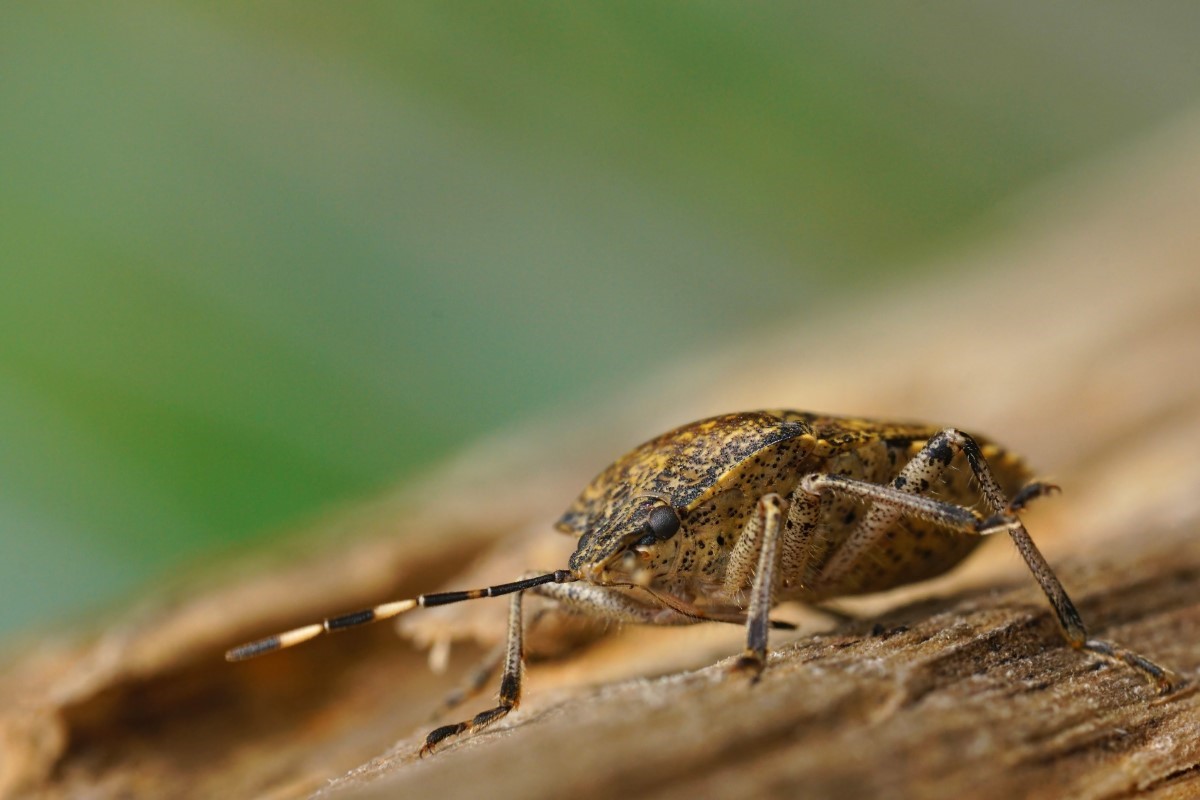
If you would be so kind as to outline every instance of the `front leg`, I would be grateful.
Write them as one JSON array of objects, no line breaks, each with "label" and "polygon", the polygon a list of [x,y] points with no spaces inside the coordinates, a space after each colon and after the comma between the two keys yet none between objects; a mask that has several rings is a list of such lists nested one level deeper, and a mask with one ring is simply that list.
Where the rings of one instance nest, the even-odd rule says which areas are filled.
[{"label": "front leg", "polygon": [[538,587],[534,590],[537,594],[554,600],[562,611],[624,624],[675,625],[693,624],[711,618],[702,612],[676,600],[677,608],[666,605],[672,598],[654,593],[648,595],[657,602],[653,605],[643,604],[618,589],[584,582],[565,584],[550,584]]},{"label": "front leg", "polygon": [[522,604],[523,592],[516,592],[511,595],[506,645],[498,706],[475,715],[471,720],[437,728],[429,733],[420,751],[422,757],[428,755],[446,740],[464,734],[473,734],[497,722],[519,705],[523,672],[523,631]]},{"label": "front leg", "polygon": [[[539,585],[528,590],[554,600],[562,611],[593,617],[619,623],[666,625],[694,624],[705,618],[698,610],[693,617],[668,607],[644,605],[615,589],[581,582]],[[428,755],[448,740],[460,736],[474,734],[497,722],[517,707],[520,701],[523,679],[523,636],[525,628],[522,615],[522,591],[511,595],[508,624],[498,705],[460,723],[439,727],[428,734],[420,752],[422,756]],[[486,680],[487,673],[482,667],[472,678],[468,691],[479,681]]]}]

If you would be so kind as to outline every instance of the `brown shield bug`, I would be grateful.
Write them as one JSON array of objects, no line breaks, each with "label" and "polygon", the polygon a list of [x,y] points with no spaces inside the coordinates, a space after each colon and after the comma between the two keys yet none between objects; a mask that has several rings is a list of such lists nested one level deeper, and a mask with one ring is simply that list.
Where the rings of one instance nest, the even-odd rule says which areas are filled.
[{"label": "brown shield bug", "polygon": [[557,522],[557,529],[578,539],[566,567],[479,589],[437,593],[391,602],[277,634],[230,650],[225,656],[233,662],[294,645],[324,634],[392,617],[415,609],[510,594],[507,641],[496,663],[502,670],[498,705],[464,722],[435,729],[425,739],[423,755],[454,736],[474,733],[504,717],[520,703],[525,621],[521,596],[527,591],[549,598],[560,611],[624,623],[675,625],[714,619],[746,626],[746,648],[733,668],[756,679],[766,663],[767,642],[771,607],[785,600],[813,603],[885,590],[938,576],[960,563],[989,533],[1008,533],[1046,595],[1068,645],[1135,668],[1165,690],[1172,686],[1173,673],[1118,645],[1089,638],[1079,613],[1017,516],[1026,503],[1057,488],[1034,480],[1020,459],[985,439],[950,428],[781,410],[725,414],[683,426],[643,444],[611,465],[591,482]]}]

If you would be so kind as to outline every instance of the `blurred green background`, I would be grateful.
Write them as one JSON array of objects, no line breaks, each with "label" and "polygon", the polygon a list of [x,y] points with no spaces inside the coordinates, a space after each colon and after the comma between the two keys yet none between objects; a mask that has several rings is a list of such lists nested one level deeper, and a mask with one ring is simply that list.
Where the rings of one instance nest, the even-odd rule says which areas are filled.
[{"label": "blurred green background", "polygon": [[1032,183],[1117,147],[1191,108],[1200,94],[1200,4],[890,2],[848,4],[612,3],[2,4],[0,24],[0,634],[103,604],[195,559],[275,533],[326,506],[365,495],[513,420],[615,394],[676,355],[903,282],[932,253],[981,234],[991,209]]}]

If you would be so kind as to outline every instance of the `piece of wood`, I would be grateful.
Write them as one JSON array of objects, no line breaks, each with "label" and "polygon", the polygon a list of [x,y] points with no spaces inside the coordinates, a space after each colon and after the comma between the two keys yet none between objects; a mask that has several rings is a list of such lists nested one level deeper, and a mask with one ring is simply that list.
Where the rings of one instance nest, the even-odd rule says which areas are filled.
[{"label": "piece of wood", "polygon": [[[777,652],[758,686],[729,677],[721,665],[652,680],[634,680],[596,688],[540,708],[503,731],[485,734],[416,765],[419,736],[403,741],[391,753],[335,782],[318,797],[409,797],[462,796],[464,787],[487,787],[488,797],[535,798],[802,796],[844,798],[897,796],[1002,798],[1125,797],[1138,792],[1200,791],[1200,695],[1190,688],[1162,698],[1133,671],[1105,667],[1060,645],[1054,623],[1037,592],[1021,580],[903,608],[876,620],[795,642]],[[1200,616],[1200,528],[1140,532],[1154,543],[1148,551],[1141,535],[1107,547],[1096,568],[1063,570],[1068,585],[1085,586],[1080,609],[1098,631],[1166,662],[1195,670]]]},{"label": "piece of wood", "polygon": [[995,541],[946,579],[853,604],[868,619],[837,627],[800,615],[804,631],[774,638],[771,665],[757,687],[725,676],[720,661],[740,651],[742,633],[732,626],[627,630],[565,658],[531,664],[524,705],[496,729],[418,763],[414,754],[439,699],[503,632],[504,601],[471,603],[412,615],[406,630],[421,642],[457,630],[446,675],[429,672],[423,655],[382,625],[233,666],[221,660],[223,649],[253,636],[375,602],[554,563],[569,546],[549,525],[589,478],[625,448],[678,423],[725,410],[780,406],[932,420],[988,433],[1064,486],[1064,496],[1038,501],[1026,521],[1096,634],[1119,641],[1197,680],[1200,651],[1200,251],[1200,130],[1189,124],[1105,173],[1061,187],[1000,242],[925,280],[826,309],[806,308],[802,287],[763,287],[796,293],[799,323],[770,331],[756,341],[671,366],[655,385],[624,394],[622,406],[532,425],[485,445],[395,496],[323,524],[287,554],[257,557],[196,576],[90,631],[46,634],[14,648],[0,677],[0,795],[50,797],[382,797],[819,796],[1174,798],[1200,794],[1200,698],[1190,689],[1159,699],[1133,674],[1063,647],[1042,597],[1008,541]]}]

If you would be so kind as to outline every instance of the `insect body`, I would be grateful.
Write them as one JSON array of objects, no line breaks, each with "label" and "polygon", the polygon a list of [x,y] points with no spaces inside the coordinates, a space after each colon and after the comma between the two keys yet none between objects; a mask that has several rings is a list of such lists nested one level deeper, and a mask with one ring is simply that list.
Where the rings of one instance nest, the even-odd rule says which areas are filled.
[{"label": "insect body", "polygon": [[669,625],[715,620],[746,625],[746,648],[733,668],[756,679],[766,663],[770,608],[785,599],[813,603],[833,598],[881,591],[939,575],[962,561],[988,533],[1008,532],[1048,598],[1069,645],[1133,667],[1166,689],[1171,686],[1172,673],[1117,645],[1089,638],[1078,612],[1016,515],[1028,501],[1056,488],[1030,479],[1021,461],[995,444],[950,428],[829,416],[797,411],[773,410],[717,416],[675,429],[636,448],[596,477],[557,522],[558,529],[577,538],[577,546],[566,567],[483,589],[432,594],[389,603],[276,635],[230,650],[227,659],[240,660],[302,642],[318,635],[398,615],[413,609],[508,594],[511,601],[498,705],[464,722],[439,728],[427,735],[422,754],[456,736],[480,730],[507,715],[520,701],[524,630],[522,596],[527,590],[551,599],[560,610],[618,622]]}]

